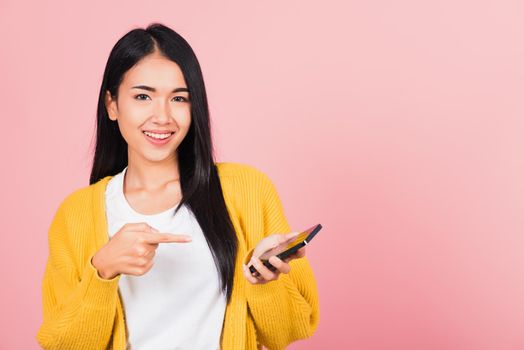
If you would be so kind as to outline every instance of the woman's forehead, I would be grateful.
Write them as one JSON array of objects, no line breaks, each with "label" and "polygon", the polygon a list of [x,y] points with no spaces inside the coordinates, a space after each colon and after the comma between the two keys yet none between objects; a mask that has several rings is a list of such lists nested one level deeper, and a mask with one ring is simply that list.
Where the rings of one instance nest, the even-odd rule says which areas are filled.
[{"label": "woman's forehead", "polygon": [[134,66],[125,74],[123,81],[124,84],[130,88],[134,86],[146,86],[151,87],[158,91],[166,91],[170,92],[174,89],[183,87],[187,87],[183,73],[178,65],[173,61],[163,58],[152,58],[148,59],[145,59]]}]

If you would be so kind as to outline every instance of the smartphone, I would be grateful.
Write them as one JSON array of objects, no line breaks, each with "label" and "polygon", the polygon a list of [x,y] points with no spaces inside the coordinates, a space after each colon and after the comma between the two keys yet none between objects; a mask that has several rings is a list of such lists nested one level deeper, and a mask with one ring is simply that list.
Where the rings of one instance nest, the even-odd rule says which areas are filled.
[{"label": "smartphone", "polygon": [[[275,255],[282,260],[283,260],[292,255],[298,250],[303,247],[307,245],[320,230],[323,226],[321,224],[317,224],[303,231],[295,237],[295,239],[289,243],[285,243],[263,253],[259,258],[266,267],[272,271],[277,270],[274,266],[270,264],[268,260],[271,256]],[[251,273],[258,273],[258,272],[253,265],[249,265],[249,269]]]}]

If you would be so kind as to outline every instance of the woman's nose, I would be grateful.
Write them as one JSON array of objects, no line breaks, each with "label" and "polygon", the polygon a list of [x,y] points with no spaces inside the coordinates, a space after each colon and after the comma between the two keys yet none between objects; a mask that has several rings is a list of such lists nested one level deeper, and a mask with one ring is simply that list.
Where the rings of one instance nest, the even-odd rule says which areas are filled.
[{"label": "woman's nose", "polygon": [[156,104],[155,106],[154,115],[154,119],[165,122],[169,121],[171,113],[169,104],[164,101],[161,99],[159,99]]}]

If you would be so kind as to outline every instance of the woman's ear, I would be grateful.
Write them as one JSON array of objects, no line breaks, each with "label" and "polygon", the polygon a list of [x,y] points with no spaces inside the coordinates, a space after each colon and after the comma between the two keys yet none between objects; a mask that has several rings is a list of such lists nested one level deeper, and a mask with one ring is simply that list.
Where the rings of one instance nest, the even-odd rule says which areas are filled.
[{"label": "woman's ear", "polygon": [[111,120],[116,121],[118,116],[118,111],[116,107],[116,100],[113,99],[109,90],[107,90],[106,93],[105,99],[105,103],[106,109]]}]

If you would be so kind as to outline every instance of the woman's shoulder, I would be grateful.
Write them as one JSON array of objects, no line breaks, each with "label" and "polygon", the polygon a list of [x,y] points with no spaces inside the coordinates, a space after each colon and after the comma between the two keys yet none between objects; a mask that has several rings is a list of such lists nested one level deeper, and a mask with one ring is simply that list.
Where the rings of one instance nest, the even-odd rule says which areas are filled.
[{"label": "woman's shoulder", "polygon": [[249,172],[255,172],[260,171],[260,170],[249,164],[237,162],[216,162],[215,164],[219,172],[223,175],[231,176],[232,175],[239,175],[240,173]]},{"label": "woman's shoulder", "polygon": [[72,190],[64,195],[58,207],[64,210],[80,210],[84,211],[89,210],[92,206],[93,201],[95,201],[99,198],[101,191],[104,191],[106,183],[110,180],[111,176],[108,176],[104,178],[99,180],[95,183],[88,185],[82,186]]},{"label": "woman's shoulder", "polygon": [[226,181],[234,181],[263,182],[269,180],[267,174],[259,168],[249,164],[237,162],[215,162],[220,179]]},{"label": "woman's shoulder", "polygon": [[234,162],[223,162],[221,163],[216,163],[218,170],[220,180],[224,193],[227,193],[227,197],[236,198],[248,198],[251,200],[273,200],[278,197],[275,183],[266,172],[255,166],[249,164]]}]

